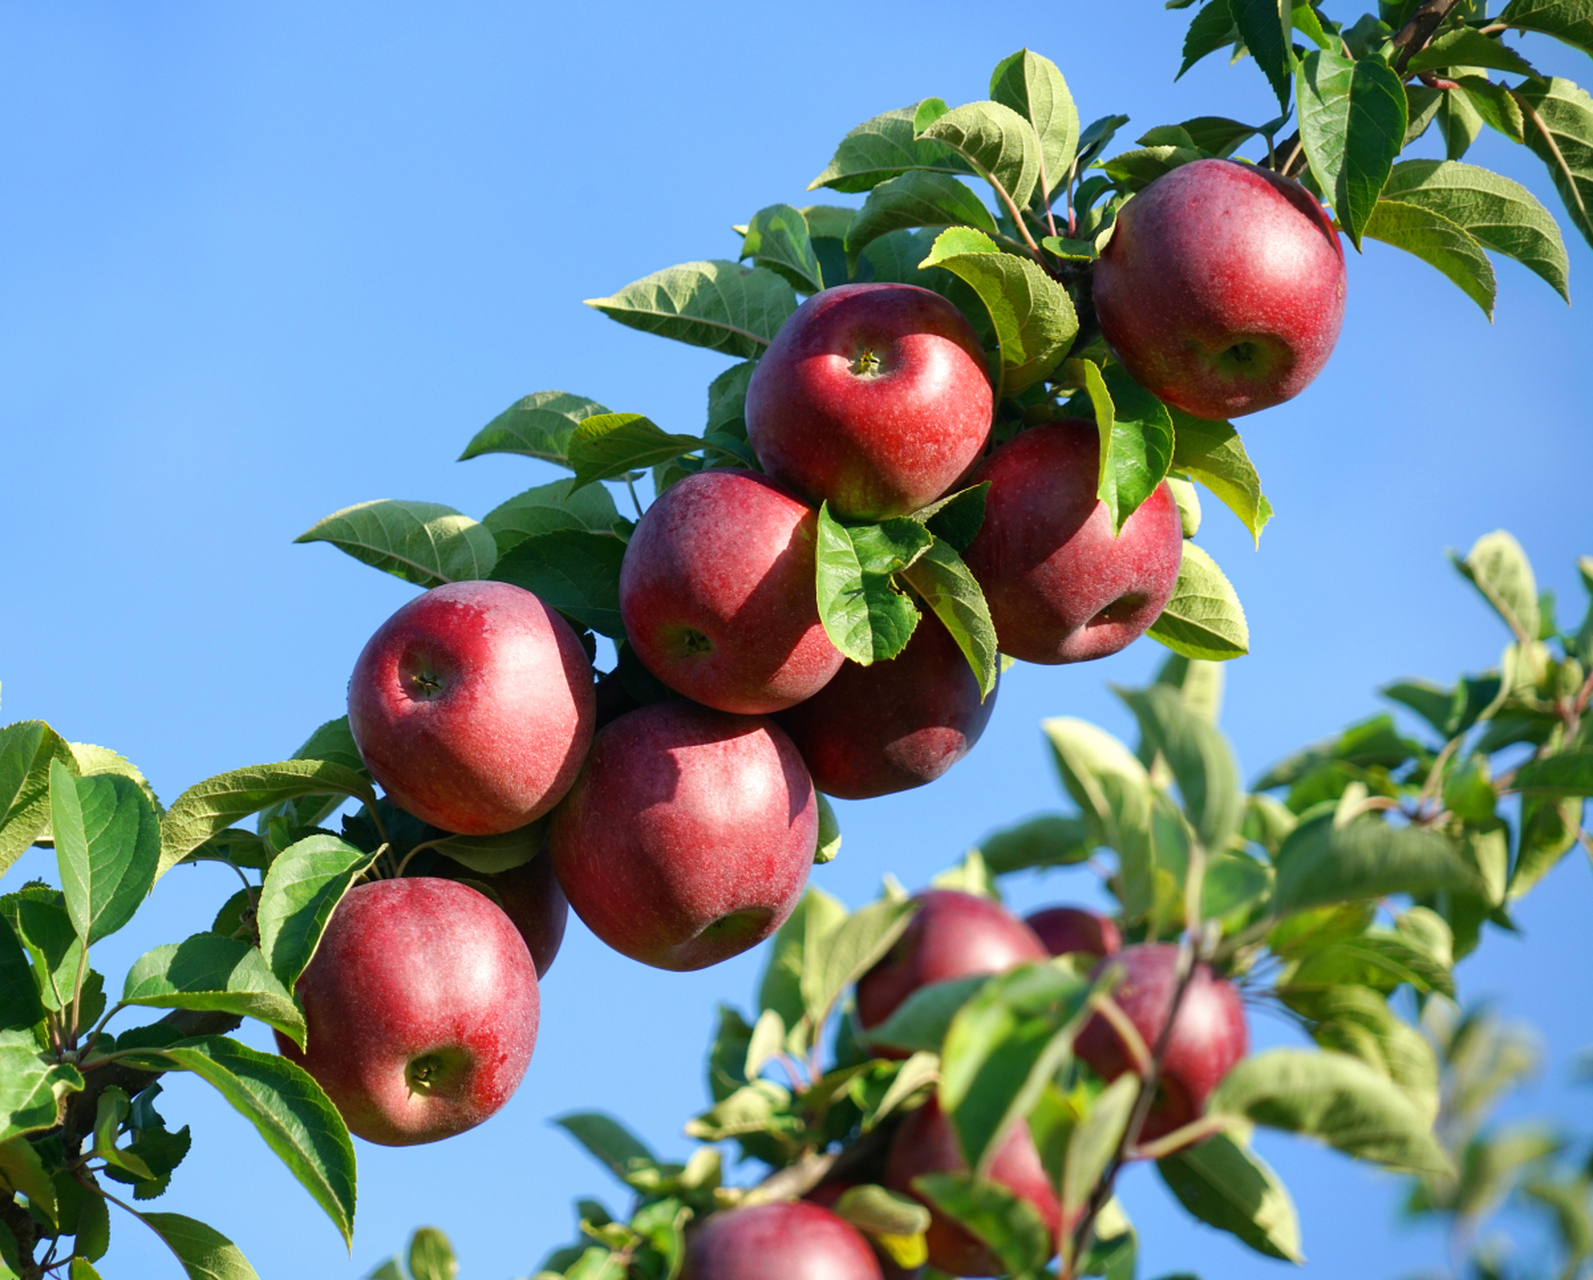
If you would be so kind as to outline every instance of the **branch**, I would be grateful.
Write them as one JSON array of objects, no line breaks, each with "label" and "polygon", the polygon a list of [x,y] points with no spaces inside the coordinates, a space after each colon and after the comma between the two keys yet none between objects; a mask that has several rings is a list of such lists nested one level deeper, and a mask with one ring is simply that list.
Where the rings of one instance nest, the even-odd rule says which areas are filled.
[{"label": "branch", "polygon": [[1411,57],[1428,43],[1441,25],[1458,6],[1461,0],[1424,0],[1404,26],[1389,41],[1397,51],[1392,68],[1402,76]]},{"label": "branch", "polygon": [[35,1280],[43,1274],[34,1259],[34,1250],[38,1237],[38,1229],[32,1218],[9,1193],[0,1199],[0,1223],[9,1229],[17,1241],[21,1265],[20,1274],[21,1280]]},{"label": "branch", "polygon": [[840,1176],[875,1159],[886,1145],[895,1125],[885,1125],[872,1130],[850,1145],[837,1151],[808,1155],[794,1164],[778,1170],[748,1192],[742,1203],[752,1204],[800,1198],[827,1179]]}]

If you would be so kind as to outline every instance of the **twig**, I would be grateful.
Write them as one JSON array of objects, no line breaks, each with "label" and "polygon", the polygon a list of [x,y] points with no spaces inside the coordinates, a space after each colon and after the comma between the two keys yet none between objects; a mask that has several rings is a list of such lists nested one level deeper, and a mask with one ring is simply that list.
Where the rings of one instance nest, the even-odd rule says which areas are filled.
[{"label": "twig", "polygon": [[1403,77],[1408,63],[1413,56],[1430,41],[1437,30],[1459,4],[1460,0],[1424,0],[1400,30],[1389,41],[1397,51],[1392,68]]}]

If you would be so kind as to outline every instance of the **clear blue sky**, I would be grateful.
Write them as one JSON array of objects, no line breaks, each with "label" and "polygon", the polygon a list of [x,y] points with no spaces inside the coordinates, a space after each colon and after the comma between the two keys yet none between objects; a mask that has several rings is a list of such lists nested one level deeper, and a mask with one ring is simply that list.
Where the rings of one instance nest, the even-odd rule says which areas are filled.
[{"label": "clear blue sky", "polygon": [[[872,114],[933,94],[955,103],[984,97],[993,63],[1026,44],[1059,62],[1087,119],[1121,110],[1138,131],[1201,113],[1267,119],[1276,109],[1257,71],[1213,59],[1173,85],[1185,19],[1152,1],[1044,6],[620,4],[118,5],[17,0],[0,13],[0,280],[0,517],[7,554],[0,650],[4,721],[44,717],[69,738],[112,746],[141,766],[165,800],[210,773],[285,756],[320,722],[341,713],[346,676],[364,639],[413,589],[295,536],[331,510],[379,496],[446,502],[474,516],[553,472],[512,456],[452,462],[474,431],[523,393],[558,387],[695,432],[719,357],[622,329],[581,305],[665,264],[736,253],[732,226],[772,202],[798,203],[844,131]],[[1233,579],[1249,611],[1254,655],[1232,666],[1225,723],[1250,777],[1283,752],[1376,709],[1375,685],[1404,674],[1447,679],[1494,663],[1508,637],[1442,559],[1497,526],[1517,533],[1547,584],[1581,609],[1573,557],[1592,552],[1589,249],[1570,237],[1574,310],[1520,266],[1502,261],[1496,326],[1437,273],[1377,243],[1352,263],[1345,333],[1328,371],[1297,401],[1242,424],[1278,516],[1255,553],[1235,520],[1211,501],[1202,539]],[[359,1145],[361,1201],[351,1262],[333,1229],[245,1126],[195,1080],[173,1081],[161,1109],[197,1138],[162,1207],[206,1219],[238,1241],[263,1276],[357,1276],[428,1221],[452,1234],[469,1280],[521,1276],[571,1233],[575,1195],[624,1199],[546,1118],[593,1105],[615,1110],[666,1154],[688,1152],[679,1125],[704,1102],[701,1061],[716,1000],[747,1005],[761,956],[687,976],[656,973],[609,954],[575,922],[544,990],[542,1039],[523,1088],[494,1122],[441,1146],[395,1151]],[[1013,670],[975,755],[926,791],[841,807],[845,849],[814,881],[859,905],[887,871],[917,885],[996,825],[1061,803],[1035,725],[1044,714],[1080,714],[1127,734],[1129,719],[1104,686],[1145,680],[1165,651],[1145,641],[1103,664]],[[1559,1084],[1593,1025],[1589,868],[1576,854],[1523,907],[1524,940],[1493,937],[1461,971],[1462,992],[1539,1023],[1551,1070],[1529,1105],[1593,1128],[1588,1099]],[[1394,1227],[1395,1181],[1298,1142],[1262,1141],[1298,1201],[1314,1275],[1393,1276],[1441,1259],[1434,1241]],[[1125,1195],[1144,1236],[1145,1277],[1176,1269],[1239,1280],[1283,1271],[1183,1217],[1152,1178],[1136,1172]],[[97,956],[113,986],[138,953],[203,927],[234,886],[214,867],[172,873],[147,911]],[[118,1215],[106,1275],[179,1274],[142,1228]],[[1469,158],[1516,176],[1559,210],[1537,160],[1487,135]],[[1089,895],[1088,877],[1058,875],[1013,886],[1020,907]],[[1532,41],[1538,65],[1586,79],[1587,59]],[[1282,1025],[1256,1021],[1258,1042],[1286,1039]],[[54,869],[36,853],[9,880]]]}]

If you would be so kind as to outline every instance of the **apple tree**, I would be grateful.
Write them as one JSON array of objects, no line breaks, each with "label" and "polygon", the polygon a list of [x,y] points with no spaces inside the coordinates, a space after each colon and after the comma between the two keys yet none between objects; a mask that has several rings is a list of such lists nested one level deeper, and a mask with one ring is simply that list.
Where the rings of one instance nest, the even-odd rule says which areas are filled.
[{"label": "apple tree", "polygon": [[[1279,115],[1258,124],[1202,115],[1120,140],[1121,114],[1084,121],[1056,64],[1022,49],[994,68],[988,99],[953,107],[933,96],[858,124],[811,185],[860,202],[764,206],[738,229],[738,256],[668,267],[589,304],[621,323],[730,356],[695,436],[563,390],[522,397],[467,442],[462,458],[509,452],[559,464],[571,477],[512,495],[478,520],[434,502],[381,499],[338,510],[303,534],[428,591],[485,580],[534,594],[604,670],[586,693],[601,724],[695,717],[626,603],[651,514],[738,476],[794,491],[808,551],[795,587],[840,669],[888,678],[918,637],[943,633],[965,707],[951,752],[876,784],[883,791],[927,782],[973,747],[1008,660],[1087,660],[1146,633],[1172,651],[1152,685],[1119,691],[1139,730],[1132,744],[1076,718],[1043,723],[1071,809],[1001,830],[917,897],[894,885],[854,912],[820,888],[717,906],[690,926],[745,947],[771,938],[756,1010],[722,1009],[708,1055],[709,1104],[686,1125],[699,1147],[680,1161],[655,1154],[605,1111],[558,1120],[627,1188],[619,1211],[583,1199],[577,1240],[545,1257],[539,1277],[730,1280],[755,1258],[833,1246],[828,1273],[1132,1277],[1138,1242],[1114,1186],[1127,1161],[1150,1160],[1188,1213],[1270,1257],[1298,1260],[1302,1244],[1288,1190],[1248,1144],[1255,1125],[1296,1133],[1417,1180],[1413,1206],[1470,1223],[1514,1188],[1555,1211],[1572,1268],[1591,1252],[1586,1188],[1552,1142],[1486,1130],[1485,1104],[1511,1076],[1508,1037],[1456,1009],[1455,968],[1578,841],[1593,780],[1593,614],[1562,626],[1514,538],[1494,532],[1455,562],[1510,634],[1499,664],[1448,684],[1402,681],[1382,690],[1424,725],[1409,737],[1385,714],[1300,750],[1246,789],[1216,719],[1223,667],[1250,645],[1239,597],[1198,538],[1203,487],[1259,539],[1273,511],[1232,418],[1298,393],[1330,351],[1345,298],[1341,237],[1390,243],[1432,264],[1491,317],[1494,253],[1518,260],[1567,297],[1567,255],[1556,218],[1522,186],[1463,159],[1484,125],[1543,158],[1574,228],[1593,243],[1593,98],[1568,80],[1538,75],[1510,39],[1531,30],[1593,54],[1593,20],[1581,0],[1512,0],[1497,14],[1459,0],[1403,0],[1343,23],[1314,4],[1173,0],[1190,14],[1183,68],[1224,49],[1247,55],[1277,95]],[[316,727],[293,758],[206,778],[163,806],[134,764],[31,720],[0,729],[0,872],[36,844],[54,848],[61,887],[31,881],[0,898],[0,1274],[93,1280],[116,1207],[162,1237],[190,1276],[255,1275],[218,1228],[144,1203],[165,1193],[191,1141],[155,1108],[167,1072],[193,1072],[241,1112],[347,1238],[357,1181],[348,1124],[310,1052],[306,977],[347,894],[416,875],[460,880],[509,911],[513,875],[554,870],[584,919],[583,833],[570,808],[502,829],[451,831],[415,814],[346,716]],[[908,286],[964,361],[946,413],[974,406],[972,444],[911,500],[865,501],[803,468],[813,427],[794,355],[821,313]],[[909,966],[943,910],[998,914],[1002,876],[1076,864],[1098,869],[1118,908],[1085,945],[1063,944],[912,978],[877,1018],[864,1015],[862,990],[886,967]],[[108,991],[89,950],[132,920],[161,875],[198,859],[230,865],[241,887],[186,939],[153,949]],[[1028,646],[998,549],[1067,501],[1089,535],[1041,597],[1049,638]],[[802,870],[840,851],[835,814],[800,766],[787,803],[806,812]],[[1242,1002],[1280,1007],[1303,1032],[1301,1046],[1248,1054]],[[428,1229],[378,1274],[450,1275],[447,1241]],[[1153,586],[1137,532],[1156,518],[1174,550]],[[230,1035],[248,1017],[272,1027],[288,1052],[261,1054]],[[687,540],[728,528],[750,543],[751,509],[732,507]],[[1011,490],[1049,467],[1058,477],[1031,514]],[[892,371],[874,339],[848,373],[861,382]],[[689,654],[731,645],[694,623],[683,632]],[[1401,158],[1436,127],[1446,159]],[[1481,1045],[1506,1065],[1472,1088]],[[622,781],[602,793],[623,808],[642,784]],[[1104,650],[1075,644],[1092,626],[1111,637]],[[636,813],[598,826],[630,838]],[[731,1151],[757,1172],[728,1178]]]}]

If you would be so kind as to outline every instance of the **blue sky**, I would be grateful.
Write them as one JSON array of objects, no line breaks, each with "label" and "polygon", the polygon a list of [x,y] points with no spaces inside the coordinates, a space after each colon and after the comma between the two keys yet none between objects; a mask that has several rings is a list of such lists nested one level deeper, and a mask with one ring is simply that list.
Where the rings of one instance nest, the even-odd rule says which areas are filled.
[{"label": "blue sky", "polygon": [[[283,756],[342,707],[346,676],[365,638],[413,589],[295,536],[332,510],[379,496],[445,502],[475,516],[554,472],[516,457],[452,462],[477,428],[524,393],[556,387],[649,415],[668,430],[700,430],[706,385],[727,359],[623,329],[580,304],[665,265],[738,251],[731,227],[772,202],[797,203],[845,130],[871,115],[934,94],[955,103],[984,97],[995,61],[1025,44],[1059,62],[1085,117],[1129,113],[1127,136],[1202,113],[1264,120],[1276,107],[1255,68],[1210,60],[1173,85],[1185,18],[1150,1],[986,9],[940,3],[784,7],[518,4],[143,5],[17,1],[0,13],[0,279],[0,518],[9,552],[0,658],[4,720],[43,717],[69,738],[112,746],[141,766],[165,800],[210,773]],[[1493,664],[1508,637],[1442,558],[1498,526],[1514,531],[1573,616],[1583,605],[1572,561],[1593,551],[1586,367],[1593,336],[1584,295],[1593,255],[1569,236],[1573,309],[1521,266],[1501,261],[1495,325],[1432,269],[1377,243],[1351,262],[1347,322],[1330,367],[1299,400],[1240,424],[1278,515],[1257,550],[1214,501],[1201,539],[1236,584],[1250,616],[1253,656],[1232,665],[1224,723],[1251,778],[1282,753],[1376,709],[1375,686],[1403,674],[1445,679]],[[195,1081],[173,1082],[162,1109],[197,1138],[162,1207],[204,1218],[238,1241],[262,1275],[358,1276],[426,1221],[454,1237],[468,1280],[525,1274],[572,1230],[575,1195],[621,1196],[546,1118],[597,1105],[618,1113],[665,1153],[686,1154],[680,1124],[704,1103],[701,1062],[715,1001],[748,1004],[760,956],[690,975],[659,974],[612,955],[574,923],[545,989],[541,1043],[522,1090],[494,1121],[444,1145],[393,1152],[363,1145],[354,1256],[247,1127]],[[1042,715],[1082,715],[1126,735],[1129,717],[1105,686],[1146,680],[1165,652],[1147,642],[1087,667],[1014,669],[977,752],[922,792],[840,807],[846,847],[814,881],[855,905],[872,896],[884,872],[918,885],[994,826],[1062,803],[1035,727]],[[1522,906],[1523,939],[1495,936],[1460,971],[1462,990],[1541,1027],[1551,1068],[1528,1106],[1590,1128],[1589,1100],[1559,1084],[1593,1024],[1589,867],[1577,854]],[[1396,1183],[1303,1143],[1262,1140],[1298,1201],[1314,1274],[1397,1275],[1441,1260],[1437,1242],[1393,1227]],[[1141,1171],[1124,1192],[1145,1237],[1143,1276],[1181,1269],[1238,1280],[1283,1271],[1187,1219]],[[203,927],[232,888],[214,867],[171,874],[144,913],[97,957],[114,984],[138,953]],[[119,1217],[106,1275],[177,1275],[147,1232]],[[1560,208],[1538,161],[1487,135],[1468,158],[1508,173]],[[1087,876],[1020,880],[1018,906],[1089,897]],[[1525,45],[1540,67],[1586,79],[1587,60],[1542,41]],[[1284,1026],[1256,1020],[1258,1042],[1287,1039]],[[54,871],[35,853],[12,878]]]}]

